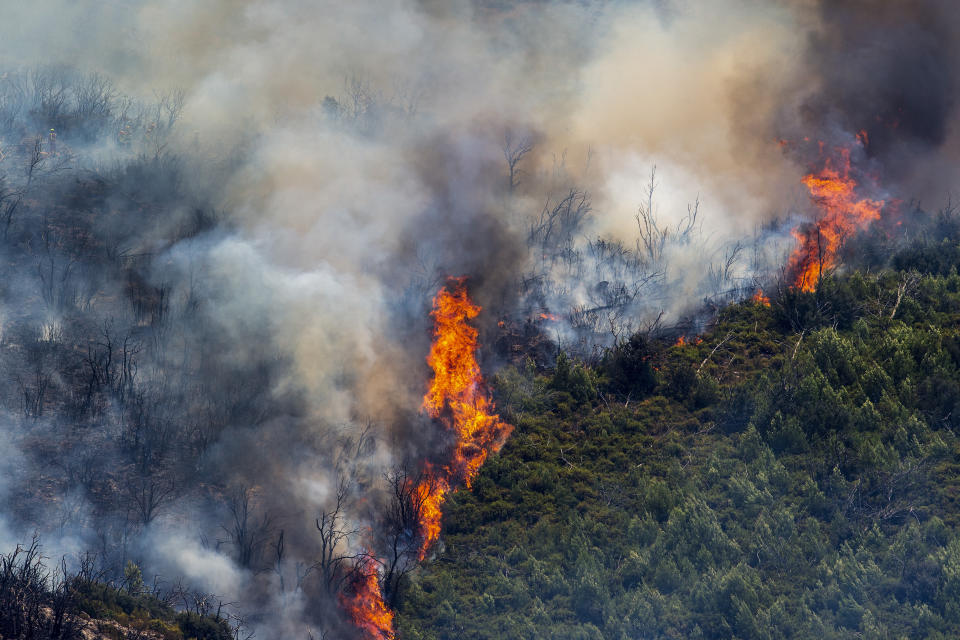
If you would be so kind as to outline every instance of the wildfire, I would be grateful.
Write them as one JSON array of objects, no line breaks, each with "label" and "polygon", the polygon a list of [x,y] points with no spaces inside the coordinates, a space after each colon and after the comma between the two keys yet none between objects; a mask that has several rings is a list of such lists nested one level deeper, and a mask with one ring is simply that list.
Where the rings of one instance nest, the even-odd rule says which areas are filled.
[{"label": "wildfire", "polygon": [[677,340],[674,346],[679,347],[688,344],[685,338],[682,334]]},{"label": "wildfire", "polygon": [[379,583],[379,575],[377,569],[377,563],[371,560],[364,563],[357,569],[357,574],[352,582],[349,594],[340,594],[341,606],[348,612],[353,623],[360,630],[371,640],[394,640],[393,621],[394,614],[383,601]]},{"label": "wildfire", "polygon": [[771,305],[770,298],[766,296],[761,288],[758,288],[756,292],[751,299],[754,304],[761,306],[769,307]]},{"label": "wildfire", "polygon": [[838,168],[828,157],[821,172],[808,174],[802,181],[808,189],[812,199],[823,212],[823,217],[814,224],[802,229],[795,229],[792,233],[799,243],[789,260],[789,271],[794,277],[794,285],[804,291],[814,291],[823,272],[836,265],[838,251],[844,240],[857,230],[863,229],[879,218],[884,204],[882,200],[858,199],[855,193],[858,183],[850,174],[850,149],[838,149],[840,161]]},{"label": "wildfire", "polygon": [[415,488],[422,510],[420,560],[424,558],[427,550],[438,538],[441,526],[441,507],[449,491],[460,481],[469,487],[488,455],[500,449],[514,427],[501,421],[487,392],[476,357],[478,331],[467,322],[479,314],[481,308],[471,302],[463,278],[451,278],[447,286],[439,291],[434,299],[434,341],[427,361],[435,373],[421,406],[432,417],[440,420],[456,435],[456,443],[450,460],[441,466],[425,465],[425,479]]},{"label": "wildfire", "polygon": [[551,322],[556,322],[560,319],[556,315],[548,313],[540,313],[539,315],[540,319],[545,320]]},{"label": "wildfire", "polygon": [[[420,509],[418,558],[423,560],[429,547],[438,539],[441,530],[442,506],[448,493],[461,482],[469,486],[489,454],[498,451],[514,427],[499,420],[485,386],[476,357],[478,331],[467,322],[479,314],[481,307],[472,303],[467,293],[464,278],[451,278],[447,286],[437,293],[431,314],[434,319],[434,340],[427,361],[435,373],[421,407],[456,435],[456,443],[447,462],[438,465],[424,463],[422,479],[412,489]],[[348,591],[340,597],[341,606],[347,611],[353,623],[370,640],[394,640],[393,613],[383,600],[379,582],[378,564],[368,552],[355,569],[355,576]]]}]

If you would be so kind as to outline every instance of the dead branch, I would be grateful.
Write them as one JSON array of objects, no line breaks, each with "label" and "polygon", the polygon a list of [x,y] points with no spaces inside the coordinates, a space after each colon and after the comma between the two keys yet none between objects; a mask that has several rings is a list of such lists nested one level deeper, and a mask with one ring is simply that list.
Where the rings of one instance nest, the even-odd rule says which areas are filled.
[{"label": "dead branch", "polygon": [[718,349],[724,344],[733,336],[733,332],[729,332],[725,338],[718,343],[704,359],[701,363],[697,369],[696,374],[698,376],[703,368],[711,358]]}]

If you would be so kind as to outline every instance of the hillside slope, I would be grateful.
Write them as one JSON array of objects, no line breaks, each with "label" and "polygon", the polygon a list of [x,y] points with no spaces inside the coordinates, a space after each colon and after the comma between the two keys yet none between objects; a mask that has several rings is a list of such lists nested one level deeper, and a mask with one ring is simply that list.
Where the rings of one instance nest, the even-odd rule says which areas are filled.
[{"label": "hillside slope", "polygon": [[459,491],[447,505],[442,546],[409,583],[399,615],[399,631],[404,639],[489,638],[743,638],[948,638],[960,635],[960,472],[957,427],[960,422],[960,278],[946,251],[925,241],[902,251],[894,261],[902,270],[824,280],[815,294],[782,289],[769,307],[749,301],[724,310],[706,334],[677,345],[634,338],[589,368],[559,355],[555,369],[541,372],[533,365],[508,369],[496,378],[498,405],[516,429],[502,452],[486,464],[472,491]]},{"label": "hillside slope", "polygon": [[33,542],[0,556],[0,640],[122,640],[230,640],[240,628],[232,629],[222,614],[222,604],[216,606],[207,596],[178,587],[159,590],[156,582],[151,590],[144,584],[139,567],[131,562],[127,566],[123,583],[104,581],[102,572],[94,571],[93,556],[83,558],[77,571],[68,570],[66,559],[58,566],[45,557],[38,538],[34,537]]}]

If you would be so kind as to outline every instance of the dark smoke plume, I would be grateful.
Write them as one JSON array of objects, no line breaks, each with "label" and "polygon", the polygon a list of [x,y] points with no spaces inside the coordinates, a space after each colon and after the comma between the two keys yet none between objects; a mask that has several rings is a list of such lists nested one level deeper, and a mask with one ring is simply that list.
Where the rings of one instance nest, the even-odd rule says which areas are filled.
[{"label": "dark smoke plume", "polygon": [[804,137],[830,145],[850,145],[855,135],[861,134],[865,165],[894,197],[917,198],[928,196],[934,203],[944,200],[951,179],[935,166],[947,164],[955,151],[959,81],[956,33],[960,26],[954,4],[939,0],[904,3],[879,0],[858,0],[849,2],[822,2],[817,5],[804,57],[809,90],[795,103],[788,102],[783,110],[779,136],[798,140]]}]

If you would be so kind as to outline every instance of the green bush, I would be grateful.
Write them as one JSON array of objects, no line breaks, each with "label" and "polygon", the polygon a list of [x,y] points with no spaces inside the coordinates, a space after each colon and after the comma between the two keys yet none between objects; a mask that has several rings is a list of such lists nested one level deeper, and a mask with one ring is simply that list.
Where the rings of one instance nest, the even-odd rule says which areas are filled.
[{"label": "green bush", "polygon": [[232,636],[231,630],[225,621],[215,619],[209,616],[202,616],[192,612],[182,612],[175,617],[176,623],[186,639],[205,640],[231,640]]},{"label": "green bush", "polygon": [[638,400],[650,394],[656,388],[657,380],[650,359],[655,351],[645,337],[640,334],[635,334],[627,341],[607,351],[602,360],[600,367],[607,379],[607,387],[612,392]]}]

